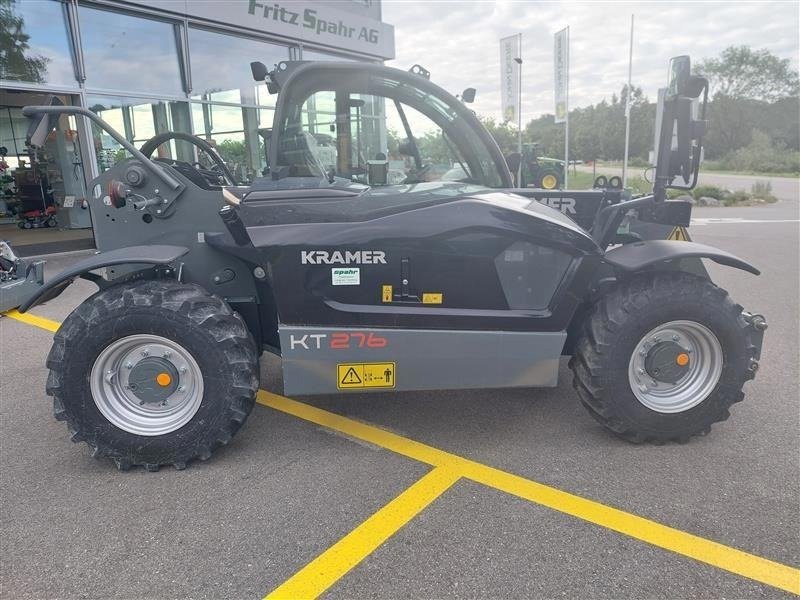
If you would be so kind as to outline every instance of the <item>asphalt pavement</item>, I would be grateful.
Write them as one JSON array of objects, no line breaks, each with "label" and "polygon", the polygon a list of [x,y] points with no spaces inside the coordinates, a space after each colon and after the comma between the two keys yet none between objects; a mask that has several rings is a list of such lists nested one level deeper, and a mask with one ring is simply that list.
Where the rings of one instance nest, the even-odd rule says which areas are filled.
[{"label": "asphalt pavement", "polygon": [[[186,470],[118,472],[109,461],[92,460],[85,444],[71,444],[63,423],[54,422],[44,389],[47,372],[44,363],[53,334],[3,316],[0,320],[0,565],[0,597],[9,598],[256,598],[270,592],[429,472],[430,466],[356,437],[259,405],[230,445]],[[709,263],[711,277],[747,309],[765,314],[769,323],[758,377],[745,386],[746,399],[732,409],[732,418],[685,445],[635,446],[610,437],[577,402],[565,363],[558,388],[378,394],[300,398],[302,402],[481,463],[796,568],[800,565],[800,423],[799,203],[794,200],[753,208],[695,208],[692,238],[735,253],[762,269],[761,277]],[[680,598],[779,598],[787,592],[462,478],[327,590],[330,598],[483,598],[487,597]],[[80,280],[57,299],[34,309],[35,314],[60,321],[95,288]],[[266,355],[262,360],[262,388],[282,394],[279,361]],[[80,258],[81,253],[49,257],[49,275]]]}]

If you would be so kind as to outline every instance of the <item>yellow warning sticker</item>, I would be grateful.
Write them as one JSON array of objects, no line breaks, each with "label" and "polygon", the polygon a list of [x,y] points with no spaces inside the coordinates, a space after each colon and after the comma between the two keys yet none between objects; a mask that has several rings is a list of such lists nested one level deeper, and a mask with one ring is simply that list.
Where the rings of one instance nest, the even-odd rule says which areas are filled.
[{"label": "yellow warning sticker", "polygon": [[394,362],[385,362],[383,363],[346,363],[337,365],[337,388],[342,389],[381,388],[395,388],[396,378],[395,374],[396,370]]},{"label": "yellow warning sticker", "polygon": [[393,301],[393,285],[382,285],[382,302],[388,303]]},{"label": "yellow warning sticker", "polygon": [[674,241],[691,241],[688,233],[685,227],[680,226],[676,226],[667,238],[667,240]]},{"label": "yellow warning sticker", "polygon": [[443,293],[423,293],[422,300],[423,304],[442,304],[443,300]]}]

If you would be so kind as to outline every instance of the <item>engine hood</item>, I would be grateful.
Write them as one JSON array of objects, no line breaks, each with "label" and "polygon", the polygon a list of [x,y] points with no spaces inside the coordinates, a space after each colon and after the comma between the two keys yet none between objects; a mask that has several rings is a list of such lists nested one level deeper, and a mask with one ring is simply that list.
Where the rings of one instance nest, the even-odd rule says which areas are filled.
[{"label": "engine hood", "polygon": [[407,201],[413,199],[413,203],[444,202],[470,198],[491,204],[500,208],[533,215],[537,217],[585,234],[586,232],[572,220],[557,210],[549,207],[535,200],[512,193],[456,181],[434,181],[425,183],[374,187],[365,189],[362,196],[368,196],[379,205],[382,198],[388,199],[402,197]]},{"label": "engine hood", "polygon": [[[330,244],[349,236],[348,229],[340,227],[342,223],[350,223],[352,228],[358,228],[367,239],[383,239],[396,236],[401,231],[403,235],[420,237],[445,235],[456,230],[493,228],[533,237],[544,237],[586,253],[599,253],[598,247],[589,234],[568,217],[556,210],[531,199],[513,193],[460,182],[437,181],[417,184],[369,187],[361,186],[323,185],[305,193],[301,190],[283,190],[261,191],[244,201],[240,213],[256,246],[295,242],[302,239],[326,240]],[[285,223],[292,223],[301,229],[286,227]],[[277,230],[272,226],[284,224]]]},{"label": "engine hood", "polygon": [[560,211],[543,204],[537,200],[506,192],[491,191],[473,195],[475,199],[509,210],[529,214],[579,233],[590,237],[587,232]]}]

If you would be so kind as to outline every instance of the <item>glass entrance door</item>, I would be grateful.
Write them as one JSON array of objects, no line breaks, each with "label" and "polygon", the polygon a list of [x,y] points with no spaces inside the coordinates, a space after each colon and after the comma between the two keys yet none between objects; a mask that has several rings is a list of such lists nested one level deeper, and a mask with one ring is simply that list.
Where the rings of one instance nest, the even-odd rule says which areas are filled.
[{"label": "glass entrance door", "polygon": [[[55,130],[49,135],[43,148],[34,151],[27,147],[25,141],[28,123],[22,112],[23,106],[48,103],[48,94],[21,90],[5,89],[0,92],[0,238],[10,241],[19,254],[26,255],[94,247],[90,217],[87,202],[86,149],[82,146],[75,117],[61,116]],[[72,104],[78,100],[69,95],[59,95],[59,99],[66,105]]]}]

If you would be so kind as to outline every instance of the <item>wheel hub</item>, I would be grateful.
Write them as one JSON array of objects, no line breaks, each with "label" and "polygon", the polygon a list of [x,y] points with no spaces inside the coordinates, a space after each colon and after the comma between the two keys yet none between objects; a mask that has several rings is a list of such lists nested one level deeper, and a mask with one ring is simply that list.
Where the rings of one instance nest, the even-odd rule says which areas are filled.
[{"label": "wheel hub", "polygon": [[130,391],[144,403],[162,403],[178,389],[180,380],[178,369],[167,359],[160,357],[147,357],[136,364],[130,371],[127,384]]},{"label": "wheel hub", "polygon": [[150,436],[162,435],[179,429],[193,418],[201,404],[204,390],[203,376],[199,366],[189,351],[175,341],[155,335],[139,334],[121,338],[111,343],[98,355],[90,375],[90,387],[95,404],[108,421],[120,429],[137,435]]},{"label": "wheel hub", "polygon": [[656,343],[647,353],[644,362],[646,372],[655,380],[671,384],[675,384],[690,371],[690,355],[686,348],[673,341]]},{"label": "wheel hub", "polygon": [[628,373],[631,390],[639,401],[649,409],[662,413],[679,413],[690,409],[699,404],[709,396],[716,386],[722,373],[723,354],[720,342],[711,330],[697,322],[681,320],[664,323],[645,334],[634,348],[629,363]]}]

